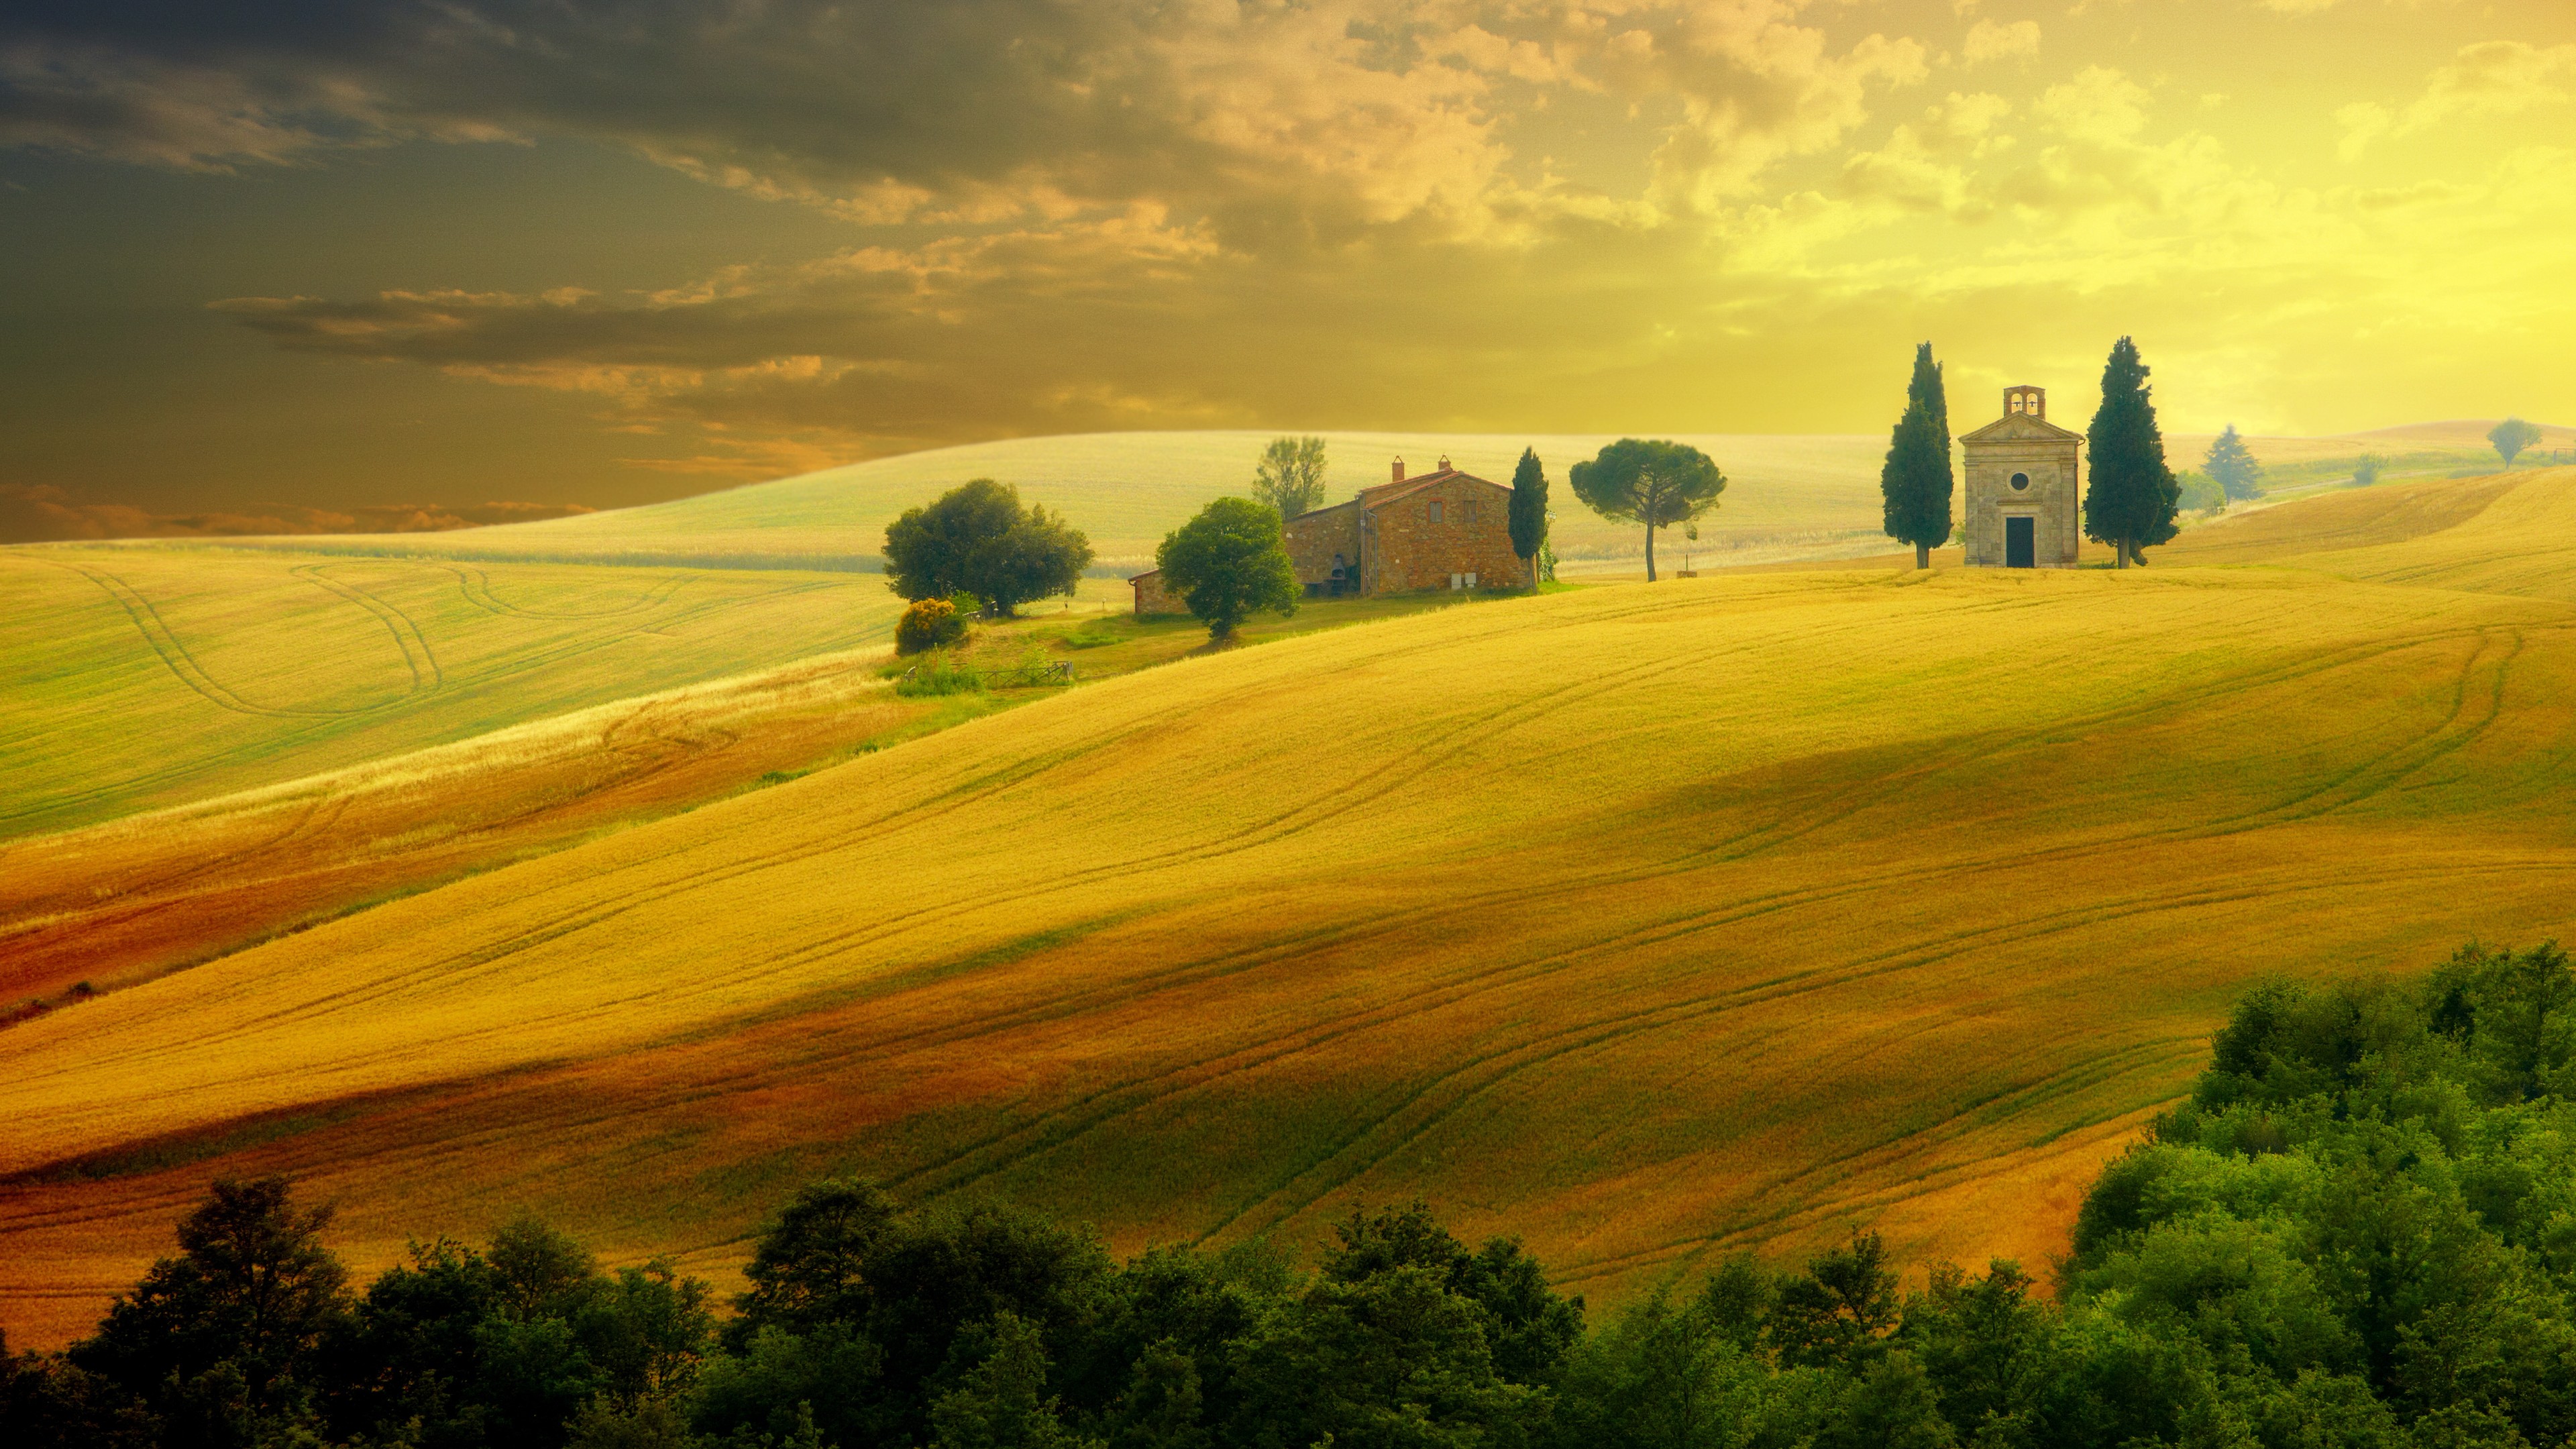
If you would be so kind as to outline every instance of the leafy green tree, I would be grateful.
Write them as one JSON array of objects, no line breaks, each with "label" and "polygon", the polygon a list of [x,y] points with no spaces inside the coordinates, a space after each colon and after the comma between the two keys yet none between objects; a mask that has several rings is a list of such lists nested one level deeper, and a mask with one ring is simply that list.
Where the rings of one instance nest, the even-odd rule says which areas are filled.
[{"label": "leafy green tree", "polygon": [[1530,569],[1534,587],[1540,580],[1540,553],[1547,541],[1549,481],[1533,449],[1525,447],[1515,470],[1508,510],[1509,532],[1515,552]]},{"label": "leafy green tree", "polygon": [[1877,1352],[1882,1341],[1900,1322],[1897,1276],[1887,1268],[1883,1242],[1877,1233],[1855,1233],[1848,1244],[1812,1259],[1805,1274],[1781,1282],[1767,1320],[1771,1342],[1782,1363],[1794,1366],[1853,1367]]},{"label": "leafy green tree", "polygon": [[308,1419],[321,1346],[342,1325],[349,1308],[345,1271],[319,1240],[333,1213],[327,1205],[297,1210],[285,1178],[216,1179],[206,1199],[177,1226],[180,1256],[159,1260],[131,1292],[116,1299],[95,1335],[68,1352],[74,1365],[124,1386],[164,1419],[166,1443],[220,1444],[277,1432]]},{"label": "leafy green tree", "polygon": [[2228,500],[2254,499],[2262,496],[2260,481],[2263,475],[2262,467],[2231,422],[2212,444],[2206,456],[2203,471],[2220,486]]},{"label": "leafy green tree", "polygon": [[762,1234],[744,1274],[752,1287],[737,1300],[738,1316],[726,1331],[737,1348],[762,1328],[773,1327],[802,1332],[827,1323],[857,1323],[866,1319],[872,1299],[866,1268],[870,1258],[884,1247],[901,1216],[897,1204],[872,1181],[835,1177],[802,1188]]},{"label": "leafy green tree", "polygon": [[1942,369],[1933,359],[1931,343],[1919,343],[1904,411],[1896,425],[1882,471],[1884,532],[1915,547],[1917,569],[1930,567],[1929,549],[1947,541],[1953,528],[1951,507],[1955,486]]},{"label": "leafy green tree", "polygon": [[1717,465],[1698,449],[1672,441],[1626,438],[1603,448],[1595,458],[1574,465],[1568,477],[1577,497],[1601,516],[1644,524],[1648,581],[1656,579],[1654,548],[1658,529],[1693,520],[1715,507],[1727,481]]},{"label": "leafy green tree", "polygon": [[2177,506],[2182,511],[2223,511],[2228,500],[2227,494],[2217,482],[2196,469],[2177,475],[2180,488]]},{"label": "leafy green tree", "polygon": [[991,612],[1009,618],[1020,604],[1057,594],[1072,594],[1094,555],[1085,536],[1042,506],[1022,506],[1015,487],[977,478],[947,493],[929,505],[905,511],[887,530],[885,545],[889,589],[910,600],[951,597],[962,592],[977,595]]},{"label": "leafy green tree", "polygon": [[1001,1312],[981,1327],[975,1365],[963,1374],[957,1387],[941,1394],[931,1406],[932,1449],[1084,1449],[1100,1442],[1071,1433],[1062,1423],[1057,1400],[1046,1392],[1050,1362],[1038,1328],[1010,1312]]},{"label": "leafy green tree", "polygon": [[2089,482],[2083,503],[2086,536],[2112,545],[2119,568],[2145,563],[2141,549],[2170,540],[2176,534],[2180,486],[2168,466],[2147,379],[2150,373],[2132,340],[2123,336],[2114,346],[2104,373],[2101,403],[2088,431]]},{"label": "leafy green tree", "polygon": [[1446,1288],[1439,1268],[1407,1262],[1352,1281],[1324,1277],[1266,1318],[1259,1333],[1237,1345],[1234,1371],[1242,1392],[1231,1431],[1235,1443],[1290,1445],[1402,1445],[1428,1449],[1465,1449],[1525,1442],[1545,1423],[1548,1401],[1544,1391],[1508,1382],[1496,1372],[1478,1305]]},{"label": "leafy green tree", "polygon": [[1511,1239],[1495,1238],[1473,1253],[1437,1222],[1428,1205],[1419,1199],[1370,1214],[1355,1206],[1335,1228],[1336,1242],[1319,1264],[1321,1275],[1335,1281],[1358,1283],[1399,1267],[1416,1266],[1438,1271],[1447,1289],[1473,1302],[1485,1315],[1485,1332],[1497,1372],[1513,1383],[1551,1383],[1583,1329],[1583,1300],[1562,1298],[1548,1288],[1542,1269]]},{"label": "leafy green tree", "polygon": [[2358,487],[2374,486],[2380,479],[2385,467],[2385,461],[2374,455],[2364,454],[2354,465],[2352,476],[2352,485]]},{"label": "leafy green tree", "polygon": [[2510,469],[2520,452],[2541,442],[2544,435],[2539,427],[2519,418],[2507,418],[2495,426],[2487,435],[2489,440]]},{"label": "leafy green tree", "polygon": [[1326,494],[1326,441],[1318,436],[1282,437],[1270,441],[1257,465],[1253,496],[1277,510],[1284,522],[1320,506]]},{"label": "leafy green tree", "polygon": [[1275,509],[1248,499],[1225,497],[1212,501],[1195,518],[1167,536],[1156,553],[1165,591],[1182,597],[1193,614],[1208,625],[1212,641],[1228,640],[1244,619],[1264,610],[1292,616],[1298,607],[1299,590],[1292,562],[1284,549],[1281,517]]}]

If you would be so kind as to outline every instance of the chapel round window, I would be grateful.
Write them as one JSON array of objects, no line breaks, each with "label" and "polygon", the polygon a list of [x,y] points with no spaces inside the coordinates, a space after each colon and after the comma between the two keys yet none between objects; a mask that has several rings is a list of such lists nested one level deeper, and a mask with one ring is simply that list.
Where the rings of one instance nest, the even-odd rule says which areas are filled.
[{"label": "chapel round window", "polygon": [[2029,474],[2017,472],[2010,477],[2010,485],[2014,490],[2019,491],[2027,490],[2031,484]]}]

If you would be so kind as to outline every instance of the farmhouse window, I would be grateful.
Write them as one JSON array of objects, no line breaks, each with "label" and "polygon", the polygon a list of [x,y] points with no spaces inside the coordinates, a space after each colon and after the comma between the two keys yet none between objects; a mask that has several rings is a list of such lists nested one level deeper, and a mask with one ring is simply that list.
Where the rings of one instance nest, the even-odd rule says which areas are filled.
[{"label": "farmhouse window", "polygon": [[1470,526],[1478,523],[1478,501],[1470,499],[1463,502],[1462,521]]},{"label": "farmhouse window", "polygon": [[1443,503],[1438,500],[1430,500],[1428,504],[1428,522],[1436,524],[1443,521]]}]

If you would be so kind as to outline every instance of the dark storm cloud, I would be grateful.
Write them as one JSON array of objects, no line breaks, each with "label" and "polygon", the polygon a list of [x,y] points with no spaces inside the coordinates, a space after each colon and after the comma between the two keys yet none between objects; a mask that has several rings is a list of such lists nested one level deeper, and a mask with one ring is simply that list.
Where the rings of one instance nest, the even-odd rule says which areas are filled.
[{"label": "dark storm cloud", "polygon": [[[1472,146],[1478,126],[1453,100],[1395,86],[1378,98],[1337,94],[1329,72],[1264,76],[1263,46],[1285,57],[1315,38],[1342,39],[1340,13],[1177,3],[1065,3],[1061,0],[944,0],[940,3],[581,3],[565,0],[485,0],[471,4],[100,5],[37,0],[0,18],[0,142],[172,165],[210,167],[299,159],[338,147],[421,137],[461,140],[570,135],[622,145],[715,182],[836,205],[862,220],[1017,214],[1029,206],[1116,204],[1147,197],[1222,214],[1255,231],[1281,219],[1253,198],[1287,192],[1325,213],[1347,208],[1349,192],[1318,188],[1294,154],[1303,139],[1326,140],[1347,124],[1310,104],[1282,104],[1281,82],[1300,82],[1329,107],[1419,115]],[[1373,139],[1398,143],[1385,162],[1405,167],[1404,136],[1372,125]]]}]

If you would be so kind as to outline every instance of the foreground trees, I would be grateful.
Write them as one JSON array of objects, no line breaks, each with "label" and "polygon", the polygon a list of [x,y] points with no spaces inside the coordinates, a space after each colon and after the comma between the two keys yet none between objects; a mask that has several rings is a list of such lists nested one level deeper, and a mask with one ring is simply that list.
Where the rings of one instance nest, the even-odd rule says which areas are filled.
[{"label": "foreground trees", "polygon": [[868,1182],[832,1179],[798,1192],[761,1235],[733,1316],[718,1328],[701,1286],[657,1265],[605,1274],[570,1240],[532,1221],[506,1226],[484,1250],[433,1242],[353,1296],[318,1238],[328,1214],[296,1208],[280,1181],[226,1182],[181,1226],[181,1245],[66,1356],[0,1355],[0,1440],[15,1449],[67,1446],[438,1446],[442,1449],[749,1449],[753,1446],[1104,1449],[2107,1449],[2535,1449],[2576,1436],[2576,973],[2554,947],[2515,953],[2470,946],[2424,980],[2260,985],[2240,1000],[2189,1096],[2101,1174],[2082,1204],[2051,1298],[2019,1265],[1935,1266],[1911,1293],[1878,1237],[1858,1232],[1784,1273],[1733,1257],[1594,1326],[1512,1239],[1462,1242],[1421,1203],[1349,1212],[1303,1271],[1257,1241],[1217,1253],[1158,1248],[1119,1264],[1091,1234],[992,1203],[906,1208]]},{"label": "foreground trees", "polygon": [[2141,549],[2168,541],[2176,535],[2180,485],[2169,469],[2147,379],[2150,373],[2132,340],[2124,337],[2117,342],[2105,367],[2101,403],[2088,430],[2087,463],[2089,478],[2083,502],[2085,536],[2112,545],[2119,568],[2145,562]]},{"label": "foreground trees", "polygon": [[889,587],[907,600],[921,600],[971,594],[998,616],[1011,617],[1019,605],[1056,594],[1072,594],[1094,554],[1085,536],[1042,506],[1023,506],[1014,487],[979,478],[948,492],[930,505],[908,510],[887,528],[885,547]]},{"label": "foreground trees", "polygon": [[1657,531],[1674,523],[1688,523],[1716,506],[1727,481],[1714,462],[1694,447],[1670,441],[1627,438],[1604,447],[1594,459],[1574,464],[1568,478],[1578,498],[1603,517],[1633,520],[1644,524],[1648,580],[1656,579],[1655,542]]},{"label": "foreground trees", "polygon": [[1951,507],[1955,486],[1943,375],[1928,342],[1918,345],[1905,408],[1895,427],[1882,471],[1884,533],[1914,546],[1918,570],[1930,567],[1929,550],[1949,541],[1953,526]]},{"label": "foreground trees", "polygon": [[1299,590],[1292,563],[1284,548],[1281,516],[1276,509],[1251,500],[1230,497],[1213,500],[1194,519],[1165,538],[1156,555],[1166,591],[1182,597],[1193,614],[1208,625],[1212,642],[1228,640],[1242,621],[1265,609],[1289,616],[1297,609]]}]

